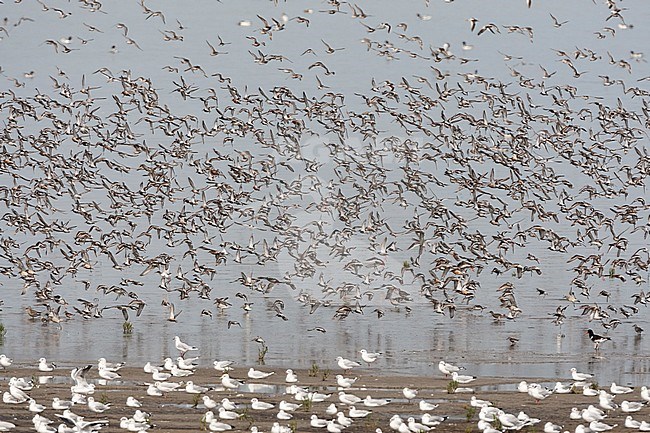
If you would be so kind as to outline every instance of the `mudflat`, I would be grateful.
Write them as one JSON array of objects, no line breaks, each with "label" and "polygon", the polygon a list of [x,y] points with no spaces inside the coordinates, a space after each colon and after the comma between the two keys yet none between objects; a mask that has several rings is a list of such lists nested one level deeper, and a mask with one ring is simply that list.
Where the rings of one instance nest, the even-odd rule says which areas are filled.
[{"label": "mudflat", "polygon": [[[477,426],[479,409],[470,405],[471,396],[488,401],[507,413],[517,415],[522,411],[530,417],[541,420],[537,425],[523,429],[542,431],[545,423],[550,422],[561,425],[565,431],[573,431],[578,424],[589,425],[585,420],[570,420],[571,407],[582,409],[590,405],[598,406],[598,397],[583,395],[579,388],[568,394],[553,394],[539,402],[526,393],[518,392],[517,387],[520,380],[516,378],[479,378],[454,390],[456,384],[436,370],[429,376],[385,376],[373,368],[353,370],[343,376],[358,378],[354,385],[346,389],[339,389],[335,376],[343,371],[313,368],[309,370],[294,370],[299,380],[295,385],[330,396],[322,402],[297,401],[286,379],[285,368],[260,366],[253,368],[276,373],[265,379],[255,380],[247,378],[248,367],[236,367],[228,375],[245,383],[237,389],[225,389],[220,382],[221,372],[207,367],[196,368],[193,375],[183,378],[169,378],[170,382],[182,383],[177,391],[168,392],[161,396],[147,396],[147,384],[154,383],[151,375],[140,368],[125,367],[118,371],[122,378],[107,382],[99,378],[97,367],[93,366],[86,375],[89,382],[96,384],[94,399],[111,405],[110,409],[102,413],[91,412],[87,404],[75,404],[70,410],[88,420],[108,420],[109,424],[103,431],[120,431],[120,418],[133,416],[135,408],[126,406],[127,397],[133,396],[143,404],[140,409],[149,413],[150,431],[165,432],[207,431],[209,426],[204,422],[206,409],[201,396],[207,395],[218,403],[225,397],[237,404],[236,412],[242,415],[238,420],[221,420],[232,426],[232,431],[249,431],[254,425],[262,432],[270,432],[275,422],[299,432],[327,431],[310,425],[310,417],[315,414],[322,419],[335,419],[336,415],[326,415],[326,410],[332,403],[347,416],[350,406],[339,402],[339,391],[362,398],[387,399],[391,402],[382,407],[366,407],[362,401],[355,405],[356,409],[371,410],[371,414],[363,418],[356,418],[346,430],[357,432],[391,431],[389,424],[392,416],[398,415],[406,422],[410,416],[419,422],[424,411],[418,406],[422,399],[439,407],[425,412],[448,418],[435,428],[439,431],[452,432],[480,431]],[[54,429],[61,421],[55,416],[63,411],[51,409],[52,398],[56,397],[67,400],[71,398],[70,386],[74,383],[70,376],[71,368],[60,367],[49,373],[43,373],[34,368],[15,364],[0,372],[1,391],[8,391],[8,382],[11,377],[21,377],[34,381],[34,388],[25,392],[35,401],[48,407],[40,415],[52,420]],[[28,411],[29,401],[20,404],[0,403],[0,420],[14,422],[17,431],[33,430],[33,412]],[[292,413],[293,418],[289,420],[277,420],[281,400],[303,405]],[[626,414],[619,409],[609,412],[604,422],[623,426]],[[616,404],[622,401],[642,401],[639,388],[630,393],[615,397]],[[202,394],[191,394],[185,391],[187,380],[210,389]],[[252,397],[273,404],[270,410],[254,410],[251,406]],[[645,406],[633,416],[639,420],[650,419],[650,409]],[[418,391],[415,398],[407,400],[402,391],[405,386]],[[526,379],[552,387],[555,381],[541,379]],[[570,374],[565,378],[558,378],[562,383],[571,384]],[[217,417],[218,406],[212,410]],[[609,393],[609,385],[604,388]]]}]

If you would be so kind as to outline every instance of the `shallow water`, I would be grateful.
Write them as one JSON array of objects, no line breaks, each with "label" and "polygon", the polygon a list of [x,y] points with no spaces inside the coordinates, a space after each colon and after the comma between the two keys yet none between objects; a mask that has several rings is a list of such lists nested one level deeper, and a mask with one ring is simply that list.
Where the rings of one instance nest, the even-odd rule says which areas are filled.
[{"label": "shallow water", "polygon": [[[82,308],[78,299],[96,300],[102,308],[124,303],[124,299],[94,290],[99,285],[122,285],[148,304],[139,318],[132,318],[133,334],[124,336],[120,310],[103,310],[101,319],[83,319],[78,315],[59,326],[30,320],[24,312],[26,306],[38,306],[31,287],[21,296],[22,280],[2,276],[2,322],[7,329],[2,351],[22,363],[44,356],[70,367],[102,356],[136,365],[178,355],[172,343],[176,334],[200,348],[201,366],[215,359],[231,359],[246,366],[258,363],[260,345],[251,341],[260,335],[269,347],[265,365],[307,368],[315,365],[336,370],[336,355],[358,359],[359,348],[384,352],[374,367],[391,374],[438,375],[437,362],[441,359],[464,365],[470,375],[566,378],[572,366],[595,373],[601,383],[646,384],[649,366],[646,335],[636,336],[631,325],[650,329],[645,307],[629,320],[612,311],[623,323],[607,333],[612,339],[596,354],[584,331],[589,327],[605,332],[597,322],[589,322],[576,307],[584,303],[619,306],[632,304],[631,294],[650,289],[647,282],[590,277],[591,297],[567,308],[563,326],[554,326],[550,314],[565,304],[576,263],[566,263],[569,255],[601,253],[610,261],[617,258],[608,229],[601,228],[602,247],[582,243],[561,254],[550,250],[547,243],[529,237],[525,247],[501,251],[511,262],[524,262],[528,253],[538,257],[542,275],[491,274],[492,265],[469,274],[482,285],[465,309],[459,296],[455,318],[435,313],[408,271],[399,287],[409,293],[413,301],[396,307],[385,298],[386,270],[398,275],[413,256],[411,233],[391,236],[400,250],[381,257],[384,265],[370,265],[378,250],[358,225],[345,245],[353,250],[343,261],[331,256],[324,242],[297,240],[296,252],[313,249],[322,263],[310,277],[293,276],[294,290],[281,283],[265,294],[234,282],[242,275],[282,277],[296,271],[297,260],[286,252],[260,266],[246,247],[253,236],[256,254],[261,242],[289,236],[284,231],[272,232],[258,220],[247,218],[246,206],[259,211],[261,203],[277,201],[285,205],[294,227],[304,227],[319,219],[328,234],[346,227],[334,214],[307,207],[338,188],[350,196],[356,190],[352,183],[368,180],[360,171],[353,181],[328,190],[324,185],[337,180],[341,162],[333,163],[327,144],[335,140],[314,120],[310,126],[319,135],[301,137],[300,157],[323,164],[311,180],[301,166],[277,174],[287,184],[302,178],[301,194],[285,196],[280,182],[249,191],[253,198],[235,217],[237,224],[222,230],[207,226],[207,244],[202,233],[139,236],[150,224],[165,226],[169,213],[200,209],[190,191],[213,183],[185,161],[165,173],[179,184],[176,201],[166,201],[150,221],[144,214],[127,218],[138,227],[130,234],[125,222],[116,224],[123,240],[147,242],[147,257],[164,252],[172,256],[170,292],[161,289],[157,271],[142,276],[143,264],[114,269],[104,253],[91,254],[92,268],[65,277],[54,289],[70,305]],[[66,72],[71,87],[100,86],[91,92],[100,116],[114,112],[113,97],[123,89],[94,72],[106,66],[117,76],[121,70],[150,79],[161,99],[176,114],[189,113],[209,125],[217,121],[215,113],[203,113],[201,101],[181,99],[175,91],[180,75],[163,71],[166,64],[185,69],[178,59],[185,56],[211,73],[221,72],[244,94],[285,86],[297,94],[321,95],[309,66],[318,58],[337,73],[328,77],[317,67],[317,75],[346,100],[340,106],[349,112],[369,110],[355,93],[370,94],[371,80],[399,82],[403,76],[415,87],[414,75],[425,76],[438,87],[430,65],[448,73],[448,87],[472,88],[471,98],[480,96],[480,86],[467,83],[459,73],[477,73],[509,84],[508,90],[541,105],[540,113],[555,110],[561,103],[516,83],[515,70],[547,86],[575,85],[578,92],[615,107],[621,97],[629,110],[640,110],[643,98],[622,94],[620,85],[603,87],[600,74],[642,87],[650,73],[647,62],[629,59],[630,51],[642,51],[650,34],[644,23],[650,22],[650,5],[641,1],[625,2],[627,22],[633,29],[619,29],[604,5],[587,2],[580,6],[559,1],[536,2],[529,11],[522,0],[505,9],[496,1],[418,3],[396,9],[393,2],[360,2],[370,24],[407,22],[409,35],[419,35],[424,41],[423,57],[449,42],[452,51],[477,61],[436,63],[398,53],[399,60],[389,61],[368,51],[358,40],[367,37],[416,50],[418,45],[379,30],[369,33],[351,16],[328,18],[326,3],[198,2],[191,8],[177,2],[156,2],[155,9],[164,11],[166,23],[155,17],[147,19],[137,2],[103,6],[107,14],[91,13],[76,5],[60,2],[72,15],[64,19],[29,2],[2,5],[11,32],[0,41],[3,74],[26,84],[18,89],[8,80],[3,88],[25,97],[41,93],[57,96],[52,80],[65,81],[54,66]],[[440,187],[428,182],[432,195],[468,220],[466,233],[482,232],[487,238],[542,223],[521,209],[499,226],[458,203],[471,197],[452,182]],[[408,133],[390,118],[384,118],[377,142],[373,146],[351,133],[344,144],[359,154],[381,154],[387,185],[402,180],[405,159],[382,140],[394,137],[423,145],[433,139]],[[230,249],[227,264],[216,266],[214,279],[192,271],[194,261],[184,255],[184,236],[194,245],[218,249],[223,241],[243,245],[241,264],[235,262]],[[238,151],[248,151],[259,161],[271,155],[279,161],[302,161],[289,153],[280,155],[235,134],[233,147],[220,146],[221,137],[193,141],[191,149],[199,158],[217,149],[237,159]],[[378,199],[362,211],[361,221],[376,211],[396,233],[419,213],[427,223],[425,208]],[[332,318],[337,307],[357,300],[325,293],[317,284],[321,273],[333,288],[348,282],[359,283],[364,314],[351,313],[344,321]],[[174,290],[182,287],[182,281],[173,278],[179,265],[188,279],[210,285],[212,299],[227,296],[233,307],[221,312],[194,293],[182,301]],[[574,186],[568,191],[587,201],[578,190],[593,180],[577,167],[551,151],[535,150]],[[508,280],[513,283],[521,317],[495,324],[488,310],[500,311],[495,289]],[[74,199],[63,193],[54,200],[60,211],[46,217],[70,221],[71,234],[56,234],[76,248],[73,237],[77,230],[90,231],[90,224],[71,210]],[[303,16],[307,7],[314,8],[309,28],[291,21],[270,40],[259,32],[261,22],[257,17]],[[470,33],[467,17],[478,16],[481,25],[491,22],[534,27],[534,39],[502,29],[500,35]],[[172,146],[173,138],[149,129],[136,110],[128,115],[134,131],[153,148]],[[578,70],[589,72],[576,80],[553,50],[573,51],[587,47],[603,57],[598,61],[574,60]],[[611,208],[645,197],[645,179],[625,197],[595,198],[589,203],[611,217]],[[44,236],[19,232],[3,218],[1,234],[20,243],[13,251],[20,258],[30,244]],[[201,90],[214,86],[223,105],[229,105],[227,91],[215,78],[184,72],[182,77]],[[617,220],[614,231],[630,240],[623,258],[648,244],[642,233]],[[112,172],[102,166],[98,171],[136,190],[147,180],[146,172]],[[468,112],[480,117],[486,104],[462,109],[449,102],[445,108],[428,110],[434,118]],[[82,196],[85,203],[97,202],[108,214],[111,203],[105,188],[93,188]],[[422,160],[417,166],[440,179],[448,178],[448,163]],[[559,234],[574,239],[579,226],[562,217],[559,223],[543,222]],[[258,66],[252,61],[258,50],[284,55],[292,60]],[[636,153],[615,147],[622,158],[601,169],[609,173],[635,161]],[[43,41],[75,36],[70,54],[57,53]],[[428,276],[431,261],[445,255],[443,244],[440,251],[426,253],[414,272]],[[302,294],[333,303],[310,314],[309,308],[296,300]],[[502,164],[474,164],[479,173],[508,176]],[[163,297],[183,311],[175,324],[166,320],[168,310],[160,305]],[[210,57],[206,40],[216,43],[218,35],[231,44],[216,49],[229,53]],[[26,136],[50,126],[52,122],[24,120]],[[63,254],[57,248],[42,253],[57,266],[68,266]],[[168,28],[184,34],[184,41],[164,42],[159,32]],[[633,74],[607,62],[607,53],[631,63]],[[142,51],[128,44],[115,24],[124,23]],[[342,267],[353,258],[364,263],[357,277]],[[76,153],[80,148],[68,140],[57,150],[66,157]],[[18,169],[27,184],[48,174]],[[611,24],[617,36],[597,39],[593,33]],[[576,97],[569,102],[574,112],[595,106]],[[291,68],[304,74],[303,81],[293,80],[277,68]],[[215,261],[208,252],[197,250],[197,261],[212,266]],[[250,313],[243,312],[239,292],[245,293],[254,307]],[[284,301],[284,322],[271,307],[277,299]],[[133,167],[149,163],[144,154],[125,162]],[[559,28],[553,27],[549,12],[570,22]],[[12,185],[11,170],[4,168],[0,175],[4,185]],[[326,56],[321,39],[342,50]],[[250,47],[250,35],[268,43],[265,47]],[[120,264],[127,256],[113,248],[117,238],[108,240]],[[102,220],[95,224],[106,234],[114,227]],[[558,212],[558,200],[546,200],[545,208]],[[542,80],[539,64],[556,73]],[[513,213],[519,202],[502,196]],[[300,54],[309,47],[319,51],[319,57]],[[106,150],[96,154],[126,163]],[[35,20],[13,27],[22,15]],[[603,289],[612,293],[608,302],[597,294]],[[524,59],[505,62],[502,52]],[[531,162],[526,180],[540,169]],[[236,26],[244,18],[253,21],[252,27]],[[639,210],[640,224],[648,217],[648,209]],[[463,40],[475,46],[471,51],[462,51]],[[39,278],[43,286],[49,278],[45,271]],[[142,285],[124,283],[125,278],[138,280]],[[386,314],[379,320],[373,310],[377,308]],[[34,70],[35,78],[24,78],[23,73]],[[104,30],[92,33],[84,23]],[[482,312],[469,308],[476,304],[486,307]],[[16,267],[3,256],[2,266]],[[82,281],[89,281],[92,289],[85,291]],[[376,244],[388,235],[378,232]],[[431,245],[441,240],[430,233]],[[540,298],[536,287],[549,293]],[[199,314],[209,308],[212,318]],[[513,347],[507,337],[519,339]],[[94,39],[84,45],[78,38]],[[471,254],[456,246],[460,255]],[[275,208],[270,219],[280,217]],[[418,13],[432,18],[419,20]]]}]

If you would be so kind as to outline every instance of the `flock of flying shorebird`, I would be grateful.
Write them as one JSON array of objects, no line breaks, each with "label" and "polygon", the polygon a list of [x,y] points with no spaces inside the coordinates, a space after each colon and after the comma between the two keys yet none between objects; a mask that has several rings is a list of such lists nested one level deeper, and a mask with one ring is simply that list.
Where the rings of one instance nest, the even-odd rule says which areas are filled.
[{"label": "flock of flying shorebird", "polygon": [[[489,309],[496,322],[526,316],[517,298],[538,280],[537,294],[553,305],[548,319],[559,325],[572,315],[606,331],[624,323],[631,333],[644,332],[635,322],[650,298],[645,291],[650,255],[644,244],[650,230],[650,210],[645,191],[650,165],[646,134],[650,121],[645,60],[639,51],[620,53],[607,42],[639,30],[626,20],[628,10],[615,0],[580,5],[603,17],[592,32],[596,48],[556,49],[557,62],[530,66],[528,57],[499,53],[510,77],[504,80],[479,74],[478,49],[465,42],[460,52],[413,33],[414,24],[380,21],[372,7],[330,0],[294,18],[279,14],[238,22],[246,37],[240,41],[215,38],[205,46],[204,61],[176,55],[163,71],[171,77],[171,94],[145,71],[104,67],[95,71],[32,71],[10,79],[15,86],[0,89],[1,132],[0,137],[0,279],[5,291],[18,287],[23,299],[35,300],[25,311],[32,320],[60,326],[68,320],[99,319],[117,309],[128,323],[159,302],[142,287],[158,284],[168,321],[183,320],[178,302],[203,303],[201,314],[208,317],[231,308],[234,291],[247,315],[254,308],[248,298],[252,292],[276,299],[271,306],[278,320],[290,320],[275,288],[284,287],[310,313],[326,308],[338,320],[375,308],[369,320],[409,309],[425,301],[433,313],[447,316]],[[148,51],[123,22],[102,29],[94,17],[104,16],[107,8],[99,1],[85,0],[58,8],[40,0],[39,15],[6,18],[0,30],[0,47],[42,22],[71,20],[83,12],[83,35],[45,40],[57,60],[95,50],[92,37],[115,32],[124,40],[108,53],[116,59],[127,49]],[[328,20],[362,33],[365,53],[385,59],[387,72],[399,61],[408,62],[414,74],[393,79],[376,70],[364,93],[343,94],[335,86],[346,71],[334,71],[337,59],[353,49],[324,41],[294,59],[278,53],[285,33],[295,39]],[[273,78],[279,64],[282,81],[265,89],[226,75],[208,59],[229,57],[240,43],[250,52],[249,64]],[[178,55],[191,28],[141,0],[141,26],[162,31],[164,44],[174,44]],[[490,22],[468,16],[470,42],[522,37],[537,45],[534,28]],[[545,266],[558,259],[570,275],[564,288],[544,287],[543,275],[558,271]],[[474,299],[496,280],[498,295],[487,308]],[[561,34],[572,23],[552,15],[541,22]],[[34,88],[29,81],[50,74],[51,88]],[[242,275],[235,282],[223,280],[225,266]],[[586,94],[588,86],[602,89],[608,98]],[[417,26],[426,25],[432,16],[417,14]],[[527,14],[540,6],[528,3]],[[113,267],[110,276],[97,271]]]},{"label": "flock of flying shorebird", "polygon": [[[37,364],[38,374],[31,377],[10,377],[7,391],[3,392],[3,419],[10,413],[12,420],[0,419],[0,432],[24,428],[30,421],[37,433],[93,433],[114,425],[119,417],[119,429],[133,432],[189,430],[198,425],[201,430],[219,432],[235,430],[259,433],[267,426],[271,433],[290,433],[296,431],[324,431],[338,433],[344,430],[383,432],[382,427],[402,433],[423,433],[431,430],[456,431],[464,424],[453,411],[450,398],[440,398],[445,392],[459,395],[455,402],[465,404],[467,424],[478,418],[477,427],[484,433],[521,430],[542,423],[542,419],[530,415],[541,406],[527,406],[520,398],[508,404],[513,408],[526,408],[527,412],[511,413],[475,395],[476,389],[468,387],[479,378],[462,373],[463,368],[440,359],[438,369],[455,386],[429,394],[433,401],[422,397],[432,389],[420,381],[421,389],[405,386],[400,389],[394,385],[372,384],[376,378],[336,374],[334,384],[328,374],[316,385],[301,381],[294,370],[287,369],[284,379],[275,379],[276,372],[249,368],[243,380],[230,376],[237,366],[231,360],[214,360],[212,366],[219,377],[216,383],[196,384],[190,377],[197,373],[199,356],[185,357],[200,350],[175,336],[173,342],[180,355],[174,360],[168,356],[160,366],[147,361],[142,370],[152,378],[149,382],[133,382],[133,370],[126,380],[120,372],[125,362],[114,363],[100,357],[97,364],[73,368],[67,381],[58,379],[58,383],[72,384],[68,391],[60,386],[48,394],[52,401],[45,406],[41,388],[49,389],[58,366],[42,357]],[[573,394],[571,405],[576,403],[575,394],[583,395],[584,408],[573,407],[563,415],[552,410],[553,420],[543,423],[544,433],[560,433],[574,429],[575,433],[604,432],[616,428],[618,424],[608,421],[625,416],[624,427],[641,431],[650,431],[650,422],[635,419],[650,401],[650,391],[644,385],[640,391],[640,399],[632,399],[635,389],[613,383],[607,388],[599,388],[593,375],[570,368],[572,383],[556,382],[552,389],[538,383],[519,382],[517,391],[529,395],[536,404],[552,396]],[[363,367],[360,362],[338,356],[335,361],[344,374]],[[30,366],[15,367],[11,358],[1,354],[0,367],[7,372],[27,373]],[[362,349],[358,352],[368,368],[383,355]],[[175,425],[169,424],[160,410],[176,406]],[[183,408],[178,399],[187,394],[195,396],[193,406]],[[179,415],[183,409],[190,409],[193,415]],[[122,406],[116,403],[117,398],[126,400]],[[117,397],[120,390],[131,395]],[[96,368],[98,378],[90,377]],[[626,399],[617,403],[615,399],[620,396]],[[264,399],[264,387],[270,388]],[[34,399],[38,392],[41,404]],[[113,397],[107,398],[108,390]]]}]

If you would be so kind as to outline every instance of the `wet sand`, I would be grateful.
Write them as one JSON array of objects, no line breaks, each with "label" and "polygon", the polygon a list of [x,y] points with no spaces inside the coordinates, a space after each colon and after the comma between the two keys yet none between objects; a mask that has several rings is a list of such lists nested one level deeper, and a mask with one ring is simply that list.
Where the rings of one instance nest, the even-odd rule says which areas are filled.
[{"label": "wet sand", "polygon": [[[419,420],[422,413],[417,406],[421,398],[440,405],[431,414],[450,417],[436,429],[447,432],[477,431],[478,412],[469,405],[471,395],[487,400],[507,412],[515,414],[522,410],[531,417],[539,418],[541,422],[527,431],[541,431],[545,422],[550,421],[564,426],[565,430],[573,431],[577,425],[589,423],[570,420],[569,415],[572,407],[583,408],[590,404],[598,405],[598,398],[575,394],[555,394],[538,403],[530,396],[516,391],[517,378],[479,378],[470,385],[475,393],[449,393],[447,388],[451,380],[432,368],[432,377],[385,376],[371,367],[353,371],[345,376],[359,378],[355,385],[345,391],[363,398],[370,394],[373,398],[392,399],[391,403],[383,407],[367,408],[361,403],[355,407],[373,411],[367,418],[358,419],[346,430],[358,432],[390,431],[389,418],[398,413],[405,421],[410,415]],[[139,368],[122,368],[122,379],[105,384],[98,379],[97,368],[93,367],[88,374],[90,383],[96,383],[95,400],[111,403],[112,407],[102,414],[93,413],[86,405],[76,405],[71,409],[88,420],[107,419],[111,425],[102,431],[122,431],[119,427],[120,417],[131,417],[136,410],[125,405],[128,396],[135,396],[143,405],[141,409],[151,414],[152,432],[182,432],[207,430],[201,420],[206,410],[198,394],[188,394],[184,390],[167,393],[164,397],[153,397],[146,394],[146,383],[152,383],[151,376]],[[259,366],[255,369],[277,372],[265,380],[249,380],[246,375],[248,368],[238,367],[230,372],[231,377],[240,379],[247,384],[275,385],[263,388],[258,392],[250,392],[241,388],[235,391],[224,389],[219,382],[220,372],[203,366],[185,380],[192,380],[195,384],[215,388],[205,393],[218,402],[226,396],[241,407],[236,411],[245,415],[241,419],[227,422],[233,426],[233,431],[249,431],[251,426],[257,426],[260,431],[268,432],[275,421],[280,400],[296,402],[291,395],[286,395],[285,369]],[[316,414],[321,418],[332,419],[324,411],[332,402],[347,415],[347,407],[339,402],[335,375],[343,373],[337,369],[316,371],[296,370],[299,380],[298,385],[332,395],[325,401],[300,408],[293,413],[294,419],[279,422],[301,432],[327,431],[309,426],[310,415]],[[28,394],[38,402],[48,407],[41,415],[58,422],[55,414],[63,412],[51,409],[52,397],[69,399],[72,380],[69,375],[71,368],[60,367],[51,374],[53,378],[46,383],[36,385]],[[16,431],[33,430],[32,418],[34,414],[28,411],[28,403],[16,404],[0,403],[0,419],[16,423]],[[0,391],[8,390],[8,381],[11,376],[30,378],[37,384],[40,378],[49,375],[30,367],[13,365],[0,373],[1,382]],[[277,406],[266,411],[251,410],[250,401],[254,397]],[[622,425],[626,415],[618,409],[606,419],[606,423]],[[419,390],[418,396],[410,402],[403,397],[402,390],[404,386]],[[617,404],[623,400],[641,401],[638,388],[632,393],[617,397]],[[645,408],[633,416],[637,420],[650,419],[650,409]],[[538,382],[552,386],[553,381],[540,378]],[[564,383],[571,382],[566,378],[557,378]]]}]

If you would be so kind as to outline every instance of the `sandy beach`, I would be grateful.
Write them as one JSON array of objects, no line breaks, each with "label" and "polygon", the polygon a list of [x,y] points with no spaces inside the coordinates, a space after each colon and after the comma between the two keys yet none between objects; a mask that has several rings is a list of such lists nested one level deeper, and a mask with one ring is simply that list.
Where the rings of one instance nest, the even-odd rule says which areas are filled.
[{"label": "sandy beach", "polygon": [[[529,431],[542,430],[546,421],[562,425],[564,430],[573,431],[577,425],[589,423],[568,419],[572,407],[584,408],[591,404],[598,406],[598,398],[585,396],[579,393],[555,394],[538,403],[528,394],[515,391],[519,380],[515,378],[480,378],[468,385],[473,391],[448,393],[450,380],[433,368],[431,377],[384,376],[369,368],[353,371],[345,377],[359,377],[354,386],[344,391],[362,398],[368,396],[392,400],[387,406],[368,408],[361,402],[355,407],[373,411],[367,417],[356,420],[346,431],[362,432],[390,431],[389,422],[392,415],[399,414],[405,421],[412,416],[418,421],[423,413],[418,406],[420,400],[440,405],[428,413],[449,417],[436,430],[450,432],[477,431],[478,409],[469,406],[471,396],[490,401],[495,406],[515,415],[522,411],[532,418],[538,418],[541,422],[525,429]],[[206,409],[199,394],[188,394],[182,387],[161,397],[147,396],[145,383],[152,383],[151,376],[140,368],[126,367],[120,370],[121,379],[106,383],[99,379],[95,365],[88,374],[90,383],[96,383],[95,400],[110,403],[112,408],[101,414],[91,412],[87,405],[78,404],[71,409],[88,420],[105,419],[111,424],[102,431],[119,431],[120,417],[131,417],[136,410],[125,405],[128,396],[134,396],[143,404],[141,409],[151,414],[152,432],[179,432],[207,430],[207,425],[201,421]],[[296,402],[292,395],[287,394],[284,369],[260,366],[254,368],[276,373],[265,380],[250,380],[246,375],[248,368],[237,367],[229,375],[248,384],[234,391],[223,389],[219,379],[221,372],[208,368],[199,368],[184,381],[191,380],[196,384],[212,388],[206,394],[219,403],[225,396],[238,405],[237,412],[243,415],[240,419],[228,422],[235,431],[249,431],[252,426],[257,426],[260,431],[270,431],[278,412],[278,404],[283,400]],[[341,370],[296,370],[299,381],[297,385],[332,396],[323,402],[307,404],[293,412],[293,419],[279,423],[299,432],[326,430],[309,426],[312,413],[323,419],[332,419],[324,412],[332,402],[347,415],[349,407],[339,402],[335,376]],[[54,426],[60,424],[55,415],[63,412],[51,409],[52,398],[69,399],[72,380],[69,374],[71,369],[62,367],[49,374],[52,378],[34,368],[17,365],[2,371],[2,390],[6,392],[8,379],[15,376],[33,380],[36,386],[28,393],[31,398],[48,407],[41,415],[55,421]],[[33,429],[32,418],[35,414],[28,411],[26,402],[21,404],[0,403],[0,419],[16,424],[18,432]],[[255,397],[262,401],[274,404],[274,408],[265,411],[253,410],[250,406],[250,400]],[[626,414],[619,410],[611,413],[605,421],[609,424],[623,425]],[[417,397],[410,401],[406,400],[401,392],[405,386],[419,391]],[[621,400],[642,401],[636,388],[632,393],[617,397],[618,404]],[[649,415],[650,410],[644,408],[633,416],[640,421]],[[552,386],[554,381],[539,378],[540,383]],[[571,383],[569,371],[566,378],[557,378],[564,383]]]}]

